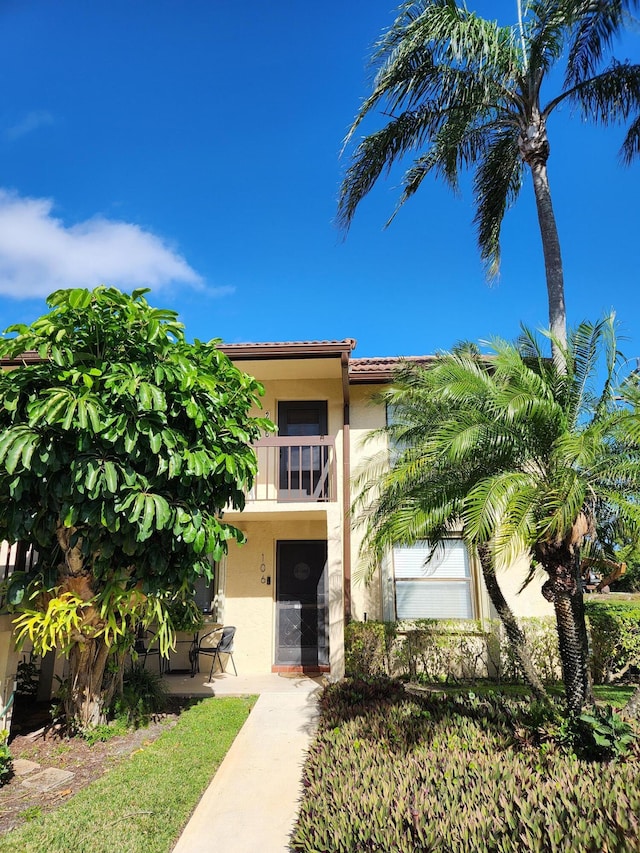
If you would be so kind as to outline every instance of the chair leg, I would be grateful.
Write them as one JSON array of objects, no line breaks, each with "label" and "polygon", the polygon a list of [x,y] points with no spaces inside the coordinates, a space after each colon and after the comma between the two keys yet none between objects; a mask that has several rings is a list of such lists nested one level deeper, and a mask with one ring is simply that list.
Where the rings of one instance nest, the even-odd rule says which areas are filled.
[{"label": "chair leg", "polygon": [[189,650],[189,658],[191,673],[190,672],[191,678],[195,677],[196,671],[196,664],[197,652],[196,648],[192,645]]},{"label": "chair leg", "polygon": [[211,670],[210,671],[209,682],[211,682],[214,668],[216,659],[217,653],[213,655],[212,662]]},{"label": "chair leg", "polygon": [[[210,677],[210,682],[212,675],[216,659],[216,657],[219,663],[221,673],[227,673],[221,661],[220,652],[216,651],[213,660]],[[234,661],[233,656],[233,652],[222,652],[226,654],[231,661],[234,669],[234,673],[237,678],[237,672]]]}]

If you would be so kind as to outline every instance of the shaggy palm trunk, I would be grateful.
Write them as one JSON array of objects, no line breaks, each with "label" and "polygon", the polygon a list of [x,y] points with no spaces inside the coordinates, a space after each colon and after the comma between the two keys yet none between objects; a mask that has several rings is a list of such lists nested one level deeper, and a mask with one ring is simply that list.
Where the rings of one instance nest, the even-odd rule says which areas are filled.
[{"label": "shaggy palm trunk", "polygon": [[521,136],[519,142],[521,155],[531,170],[543,251],[548,299],[549,327],[554,339],[552,343],[552,352],[554,361],[562,370],[566,359],[561,349],[566,348],[567,338],[563,267],[557,226],[553,209],[546,165],[550,150],[544,122],[540,116],[535,113],[531,124]]},{"label": "shaggy palm trunk", "polygon": [[498,582],[488,546],[481,544],[477,549],[486,588],[491,601],[503,625],[513,653],[517,660],[525,679],[531,688],[536,699],[545,702],[549,701],[546,691],[532,663],[532,658],[526,638],[504,596]]},{"label": "shaggy palm trunk", "polygon": [[584,610],[583,595],[579,575],[579,561],[567,546],[548,550],[541,561],[549,575],[549,579],[544,585],[542,591],[545,598],[554,604],[562,671],[568,714],[578,715],[591,694],[588,664],[588,644]]},{"label": "shaggy palm trunk", "polygon": [[107,660],[109,656],[109,647],[100,639],[85,639],[73,644],[69,655],[70,673],[68,690],[64,701],[67,723],[82,729],[89,729],[106,721],[106,707],[103,690],[103,681]]},{"label": "shaggy palm trunk", "polygon": [[640,686],[631,697],[624,708],[625,715],[636,719],[640,718]]}]

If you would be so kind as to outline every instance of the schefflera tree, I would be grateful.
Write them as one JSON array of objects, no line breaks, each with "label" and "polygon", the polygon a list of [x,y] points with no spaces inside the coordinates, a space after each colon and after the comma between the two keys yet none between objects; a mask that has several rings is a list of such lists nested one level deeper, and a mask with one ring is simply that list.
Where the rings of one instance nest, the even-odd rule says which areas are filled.
[{"label": "schefflera tree", "polygon": [[64,697],[68,723],[86,729],[102,722],[117,685],[117,675],[138,626],[155,626],[164,655],[175,641],[172,617],[176,602],[190,603],[196,579],[212,577],[212,563],[224,555],[229,540],[244,542],[244,533],[222,520],[225,506],[242,509],[258,465],[251,444],[274,426],[265,418],[252,416],[264,389],[255,379],[237,369],[216,345],[217,341],[189,343],[175,312],[149,306],[142,288],[129,295],[103,285],[95,289],[58,290],[46,300],[51,311],[29,325],[12,325],[0,340],[0,355],[11,368],[0,372],[0,538],[32,544],[39,555],[33,573],[13,575],[7,591],[8,600],[17,610],[16,627],[19,644],[29,638],[38,654],[55,648],[69,657],[70,680]]}]

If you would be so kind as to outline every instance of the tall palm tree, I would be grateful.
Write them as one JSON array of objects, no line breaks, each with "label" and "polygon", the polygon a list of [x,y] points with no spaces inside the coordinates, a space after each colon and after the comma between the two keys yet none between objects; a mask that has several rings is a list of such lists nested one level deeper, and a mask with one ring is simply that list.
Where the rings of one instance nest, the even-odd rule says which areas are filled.
[{"label": "tall palm tree", "polygon": [[[640,530],[640,429],[638,409],[623,404],[625,389],[612,391],[617,355],[613,318],[595,324],[583,323],[561,348],[566,369],[545,358],[536,337],[526,331],[517,345],[494,341],[494,353],[488,360],[467,346],[441,356],[432,368],[405,367],[386,399],[394,407],[396,423],[387,429],[400,446],[387,474],[376,473],[364,484],[356,505],[365,527],[364,550],[378,556],[393,543],[409,544],[425,538],[437,544],[457,525],[469,547],[478,549],[485,574],[527,552],[548,577],[541,590],[555,610],[568,712],[578,714],[589,695],[587,643],[579,564],[583,548],[599,549],[599,529]],[[604,385],[599,395],[593,391],[597,370],[604,370]]]},{"label": "tall palm tree", "polygon": [[[583,118],[604,125],[625,120],[637,113],[640,106],[640,65],[614,61],[604,64],[613,42],[639,0],[539,0],[517,1],[518,24],[500,27],[496,22],[485,20],[453,0],[414,0],[401,5],[395,22],[377,43],[372,61],[377,69],[372,93],[366,98],[348,134],[347,144],[364,118],[380,107],[389,119],[383,128],[363,138],[355,149],[339,195],[338,223],[347,230],[360,201],[394,162],[411,153],[416,157],[404,177],[398,208],[412,195],[431,172],[456,191],[461,170],[475,167],[474,188],[478,244],[489,275],[498,273],[501,225],[505,211],[518,197],[526,165],[531,171],[543,248],[554,358],[566,344],[566,317],[562,260],[547,171],[550,148],[546,126],[551,115],[562,103],[577,108]],[[620,151],[626,164],[640,151],[640,116],[630,126]],[[564,65],[564,79],[557,92],[543,100],[543,85],[561,60]]]}]

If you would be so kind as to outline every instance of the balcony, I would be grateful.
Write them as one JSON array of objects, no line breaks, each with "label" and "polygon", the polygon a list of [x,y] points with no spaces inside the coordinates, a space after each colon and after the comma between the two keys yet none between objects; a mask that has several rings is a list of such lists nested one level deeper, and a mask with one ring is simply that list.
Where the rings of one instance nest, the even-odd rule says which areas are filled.
[{"label": "balcony", "polygon": [[269,436],[259,440],[254,446],[258,462],[258,473],[253,487],[247,496],[247,502],[302,502],[311,503],[335,501],[337,493],[336,482],[335,442],[332,437],[318,436],[273,437]]}]

